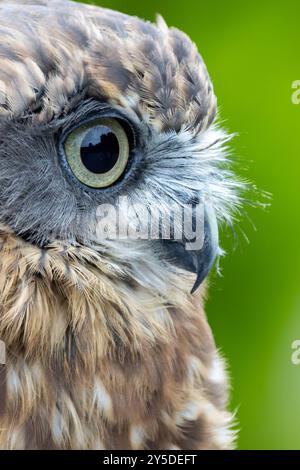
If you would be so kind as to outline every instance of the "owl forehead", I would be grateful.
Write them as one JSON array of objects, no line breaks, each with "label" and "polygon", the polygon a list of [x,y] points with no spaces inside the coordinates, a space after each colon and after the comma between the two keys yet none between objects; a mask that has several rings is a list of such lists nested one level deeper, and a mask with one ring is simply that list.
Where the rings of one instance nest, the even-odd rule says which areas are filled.
[{"label": "owl forehead", "polygon": [[211,82],[204,63],[195,46],[185,34],[173,28],[168,28],[161,18],[154,24],[110,10],[62,1],[20,1],[0,2],[0,118],[18,118],[30,116],[40,122],[46,122],[65,113],[83,97],[90,97],[122,108],[160,131],[177,130],[187,128],[197,132],[208,127],[215,116],[216,102]]}]

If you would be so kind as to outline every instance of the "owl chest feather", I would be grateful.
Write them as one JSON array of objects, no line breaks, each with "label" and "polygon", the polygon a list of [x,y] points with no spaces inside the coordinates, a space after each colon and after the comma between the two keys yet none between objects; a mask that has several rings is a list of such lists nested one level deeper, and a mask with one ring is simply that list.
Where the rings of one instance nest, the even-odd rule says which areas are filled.
[{"label": "owl chest feather", "polygon": [[108,262],[99,255],[82,248],[55,246],[43,251],[24,243],[3,229],[1,233],[2,245],[0,279],[0,296],[1,300],[0,333],[7,349],[7,361],[1,372],[1,389],[2,403],[0,411],[0,448],[121,449],[215,449],[232,447],[231,415],[226,411],[226,378],[222,362],[218,356],[201,304],[202,299],[178,298],[174,294],[172,302],[130,277],[114,275]]}]

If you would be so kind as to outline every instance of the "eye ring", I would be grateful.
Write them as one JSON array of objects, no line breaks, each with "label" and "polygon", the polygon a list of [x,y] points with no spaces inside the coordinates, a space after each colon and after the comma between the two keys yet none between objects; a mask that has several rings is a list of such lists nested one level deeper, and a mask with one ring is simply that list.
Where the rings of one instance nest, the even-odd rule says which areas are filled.
[{"label": "eye ring", "polygon": [[[117,119],[109,118],[102,118],[90,122],[79,127],[71,132],[67,137],[64,143],[64,151],[68,165],[73,174],[80,182],[89,187],[96,189],[102,189],[111,186],[118,181],[126,169],[129,158],[129,144],[127,135],[124,129]],[[83,161],[82,150],[82,146],[87,136],[94,132],[98,131],[100,134],[100,142],[101,136],[105,135],[112,134],[114,139],[114,150],[118,149],[118,155],[109,155],[117,159],[111,168],[107,171],[101,171],[97,172],[91,171]]]}]

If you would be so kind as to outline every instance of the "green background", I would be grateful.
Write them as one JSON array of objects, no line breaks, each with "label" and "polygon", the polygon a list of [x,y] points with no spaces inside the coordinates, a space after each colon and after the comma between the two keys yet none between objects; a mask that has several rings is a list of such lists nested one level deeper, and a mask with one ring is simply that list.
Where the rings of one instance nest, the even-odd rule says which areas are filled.
[{"label": "green background", "polygon": [[[227,359],[232,383],[232,409],[236,409],[238,426],[240,430],[238,444],[240,449],[300,449],[300,367],[291,363],[291,341],[300,338],[300,224],[299,217],[300,145],[299,129],[300,123],[300,105],[291,104],[292,82],[300,79],[300,1],[242,1],[143,0],[105,0],[97,2],[103,6],[152,20],[157,12],[161,13],[169,25],[182,29],[196,42],[204,58],[213,81],[225,127],[240,134],[233,142],[234,153],[239,162],[240,173],[256,183],[258,188],[273,193],[271,205],[267,210],[251,208],[247,211],[257,230],[245,219],[235,226],[238,236],[237,244],[228,232],[222,234],[222,245],[229,254],[221,262],[223,278],[212,275],[207,312],[218,346]],[[245,241],[242,231],[247,234],[250,244]]]}]

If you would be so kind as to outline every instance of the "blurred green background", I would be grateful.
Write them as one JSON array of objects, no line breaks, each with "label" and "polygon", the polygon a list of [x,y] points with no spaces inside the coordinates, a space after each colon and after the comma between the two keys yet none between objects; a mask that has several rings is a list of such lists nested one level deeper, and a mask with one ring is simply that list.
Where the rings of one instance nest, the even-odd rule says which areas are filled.
[{"label": "blurred green background", "polygon": [[[212,276],[207,312],[217,343],[228,362],[232,386],[232,409],[237,409],[237,420],[240,431],[238,444],[240,449],[300,449],[300,367],[291,363],[291,342],[300,337],[300,224],[298,220],[300,200],[300,105],[291,104],[292,82],[300,79],[300,30],[299,26],[300,0],[272,1],[236,1],[150,0],[102,0],[89,2],[152,20],[157,12],[161,13],[169,25],[182,29],[196,42],[204,58],[213,81],[225,127],[240,134],[233,142],[234,153],[239,161],[240,173],[256,183],[258,188],[272,193],[272,205],[266,210],[249,208],[248,213],[257,230],[245,219],[236,228],[239,235],[236,248],[232,235],[227,233],[222,234],[222,245],[229,254],[221,263],[223,277]],[[250,244],[245,241],[239,228],[247,234]]]}]

